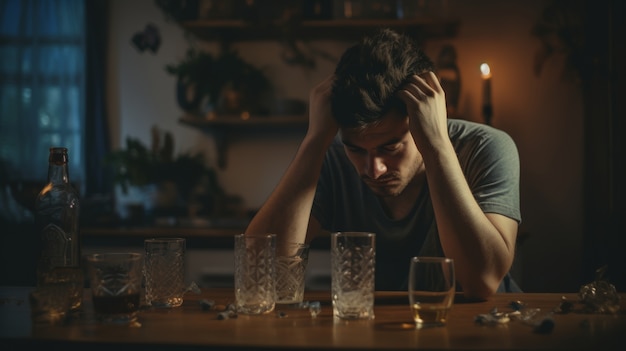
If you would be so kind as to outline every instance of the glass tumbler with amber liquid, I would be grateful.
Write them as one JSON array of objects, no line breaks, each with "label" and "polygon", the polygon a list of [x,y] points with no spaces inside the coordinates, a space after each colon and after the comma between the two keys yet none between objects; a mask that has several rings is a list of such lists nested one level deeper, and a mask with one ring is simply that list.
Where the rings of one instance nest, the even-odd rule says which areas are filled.
[{"label": "glass tumbler with amber liquid", "polygon": [[409,286],[408,290],[410,307],[414,318],[415,324],[418,329],[437,326],[442,326],[446,324],[448,318],[448,314],[453,304],[455,293],[455,281],[454,262],[452,259],[443,257],[413,257],[410,262],[409,281]]}]

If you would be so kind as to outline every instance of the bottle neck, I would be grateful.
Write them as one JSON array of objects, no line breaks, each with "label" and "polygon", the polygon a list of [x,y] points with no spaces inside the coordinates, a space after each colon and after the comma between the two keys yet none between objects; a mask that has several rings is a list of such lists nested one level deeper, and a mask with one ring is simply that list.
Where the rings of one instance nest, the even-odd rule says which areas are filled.
[{"label": "bottle neck", "polygon": [[48,173],[48,182],[54,184],[69,184],[69,177],[67,164],[59,165],[49,164]]},{"label": "bottle neck", "polygon": [[63,148],[51,148],[49,157],[48,178],[48,182],[54,184],[68,184],[69,180],[67,149]]}]

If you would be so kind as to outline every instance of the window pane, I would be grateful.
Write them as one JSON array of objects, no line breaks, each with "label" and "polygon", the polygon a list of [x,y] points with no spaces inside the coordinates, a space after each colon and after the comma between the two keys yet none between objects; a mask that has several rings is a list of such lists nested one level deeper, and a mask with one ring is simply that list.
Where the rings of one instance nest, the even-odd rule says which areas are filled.
[{"label": "window pane", "polygon": [[19,66],[18,63],[19,62],[18,55],[18,46],[8,45],[6,46],[0,46],[0,57],[2,58],[0,61],[0,74],[6,75],[13,74],[16,72]]},{"label": "window pane", "polygon": [[84,0],[2,0],[0,4],[0,112],[0,158],[10,166],[12,181],[20,180],[44,182],[47,176],[47,164],[49,148],[53,146],[67,147],[69,151],[70,167],[70,176],[73,182],[81,182],[84,178],[83,150],[85,91]]},{"label": "window pane", "polygon": [[36,17],[38,21],[32,24],[34,33],[43,37],[50,36],[54,37],[77,36],[83,32],[83,22],[76,19],[83,19],[84,5],[82,0],[38,0],[38,5]]},{"label": "window pane", "polygon": [[78,46],[60,45],[46,45],[41,47],[37,52],[31,51],[37,61],[36,67],[38,74],[49,75],[76,75],[83,71],[83,56],[82,47]]},{"label": "window pane", "polygon": [[18,0],[6,0],[3,5],[2,12],[1,11],[2,17],[0,20],[0,35],[13,36],[17,36],[19,32],[19,23],[20,16],[22,9],[23,4]]}]

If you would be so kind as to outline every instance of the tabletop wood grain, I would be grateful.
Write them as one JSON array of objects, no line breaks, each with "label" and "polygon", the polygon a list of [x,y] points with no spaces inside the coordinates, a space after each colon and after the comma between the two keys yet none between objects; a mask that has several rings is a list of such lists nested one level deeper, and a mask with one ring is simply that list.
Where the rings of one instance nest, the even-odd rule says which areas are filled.
[{"label": "tabletop wood grain", "polygon": [[[86,290],[82,314],[61,325],[32,325],[30,318],[30,310],[27,297],[31,287],[0,287],[0,342],[4,350],[17,349],[32,346],[49,349],[114,350],[189,350],[198,348],[205,350],[250,349],[317,350],[442,350],[546,350],[550,349],[585,350],[618,349],[626,343],[625,295],[621,294],[621,310],[616,314],[601,314],[583,313],[583,305],[579,302],[577,294],[533,293],[511,294],[497,294],[485,302],[464,301],[459,295],[452,308],[447,326],[420,330],[414,328],[405,292],[376,292],[375,319],[362,321],[346,321],[333,318],[329,291],[306,292],[305,300],[321,302],[321,313],[313,319],[308,309],[285,308],[278,305],[275,311],[261,316],[239,315],[235,318],[220,320],[218,314],[222,308],[233,301],[233,289],[203,289],[200,294],[187,293],[182,307],[171,309],[142,308],[139,317],[140,326],[134,327],[99,324],[93,320],[89,291]],[[533,326],[518,320],[498,325],[486,325],[475,322],[479,314],[487,314],[495,309],[499,312],[512,312],[511,305],[512,301],[522,301],[526,308],[538,308],[542,316],[549,316],[554,322],[554,327],[550,332],[540,333]],[[561,303],[563,298],[574,304],[570,313],[552,313]],[[205,311],[199,302],[204,299],[213,301],[217,307]]]}]

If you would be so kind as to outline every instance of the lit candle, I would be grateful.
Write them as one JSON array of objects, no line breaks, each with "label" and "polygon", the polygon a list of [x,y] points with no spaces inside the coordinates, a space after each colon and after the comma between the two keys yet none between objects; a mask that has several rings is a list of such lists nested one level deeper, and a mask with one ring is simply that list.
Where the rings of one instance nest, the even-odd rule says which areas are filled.
[{"label": "lit candle", "polygon": [[491,94],[491,78],[492,76],[489,65],[486,63],[482,63],[480,66],[480,70],[482,75],[483,81],[483,114],[486,124],[491,124],[492,111]]}]

